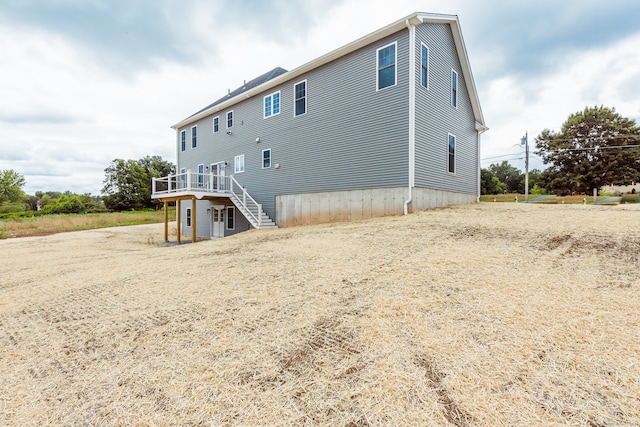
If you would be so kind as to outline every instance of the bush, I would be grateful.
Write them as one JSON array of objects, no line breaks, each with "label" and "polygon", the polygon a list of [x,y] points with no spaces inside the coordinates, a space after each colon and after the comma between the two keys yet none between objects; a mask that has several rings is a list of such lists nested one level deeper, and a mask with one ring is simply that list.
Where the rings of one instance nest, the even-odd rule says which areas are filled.
[{"label": "bush", "polygon": [[42,209],[42,213],[47,214],[81,213],[86,213],[86,208],[79,196],[72,194],[64,194],[58,198],[51,201],[46,204]]},{"label": "bush", "polygon": [[532,195],[544,195],[546,194],[546,190],[545,189],[540,187],[536,184],[530,189],[529,193]]}]

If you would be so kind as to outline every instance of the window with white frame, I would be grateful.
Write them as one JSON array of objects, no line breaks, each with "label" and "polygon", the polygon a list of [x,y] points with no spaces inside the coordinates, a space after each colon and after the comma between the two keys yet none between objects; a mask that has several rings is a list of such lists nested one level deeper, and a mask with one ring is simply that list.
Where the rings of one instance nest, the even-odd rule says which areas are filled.
[{"label": "window with white frame", "polygon": [[227,230],[234,230],[235,228],[235,208],[233,207],[228,207],[226,208],[227,214],[226,219],[227,221],[226,226]]},{"label": "window with white frame", "polygon": [[455,154],[456,136],[449,133],[448,138],[448,171],[451,173],[455,173]]},{"label": "window with white frame", "polygon": [[180,133],[180,143],[181,151],[185,151],[186,149],[186,130],[182,130]]},{"label": "window with white frame", "polygon": [[271,149],[266,149],[262,151],[262,169],[271,168]]},{"label": "window with white frame", "polygon": [[280,91],[273,93],[264,97],[264,118],[279,114],[280,112]]},{"label": "window with white frame", "polygon": [[429,49],[426,45],[422,44],[421,55],[421,85],[426,88],[429,89],[429,66],[430,68],[429,59]]},{"label": "window with white frame", "polygon": [[457,96],[458,88],[458,73],[452,69],[451,74],[451,104],[452,106],[457,108],[458,94]]},{"label": "window with white frame", "polygon": [[245,158],[244,153],[243,155],[239,155],[235,156],[234,163],[234,172],[237,173],[243,173],[245,170]]},{"label": "window with white frame", "polygon": [[307,81],[305,80],[294,85],[294,115],[297,116],[301,115],[306,114],[307,108]]},{"label": "window with white frame", "polygon": [[226,113],[226,128],[228,129],[233,127],[233,110],[232,110]]},{"label": "window with white frame", "polygon": [[217,116],[213,118],[213,132],[215,133],[219,132],[219,116]]},{"label": "window with white frame", "polygon": [[191,208],[187,208],[186,211],[186,225],[187,227],[191,227],[192,223],[192,210]]},{"label": "window with white frame", "polygon": [[391,44],[378,49],[377,50],[377,89],[379,90],[396,85],[396,79],[397,75],[396,70],[396,59],[397,41]]},{"label": "window with white frame", "polygon": [[191,144],[192,148],[196,148],[197,146],[197,126],[193,126],[191,129]]}]

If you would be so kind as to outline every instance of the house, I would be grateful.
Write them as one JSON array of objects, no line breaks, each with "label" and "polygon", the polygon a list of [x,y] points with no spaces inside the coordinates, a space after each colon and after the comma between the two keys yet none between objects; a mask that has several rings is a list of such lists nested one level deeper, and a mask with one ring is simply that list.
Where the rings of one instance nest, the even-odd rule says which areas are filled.
[{"label": "house", "polygon": [[250,81],[175,125],[178,174],[154,180],[152,197],[165,202],[177,202],[179,233],[197,237],[222,237],[252,228],[280,227],[402,214],[445,205],[477,202],[480,189],[480,136],[486,129],[457,16],[425,13],[414,13],[404,18],[290,71],[277,68]]}]

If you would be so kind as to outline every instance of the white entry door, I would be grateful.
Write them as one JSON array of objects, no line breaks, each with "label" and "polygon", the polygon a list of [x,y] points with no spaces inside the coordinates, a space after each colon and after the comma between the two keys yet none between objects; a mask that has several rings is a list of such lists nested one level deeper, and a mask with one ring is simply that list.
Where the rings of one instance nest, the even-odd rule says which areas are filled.
[{"label": "white entry door", "polygon": [[224,237],[224,207],[220,206],[211,206],[211,237],[213,238]]}]

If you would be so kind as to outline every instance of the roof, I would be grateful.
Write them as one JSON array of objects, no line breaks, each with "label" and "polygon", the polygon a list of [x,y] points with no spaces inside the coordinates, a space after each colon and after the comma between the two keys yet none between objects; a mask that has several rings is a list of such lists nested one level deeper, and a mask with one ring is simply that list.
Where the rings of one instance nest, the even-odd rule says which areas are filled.
[{"label": "roof", "polygon": [[[309,62],[290,71],[286,71],[279,67],[254,79],[215,102],[194,114],[172,126],[173,130],[183,127],[214,113],[218,112],[235,104],[241,100],[257,95],[267,90],[344,56],[348,54],[406,28],[410,25],[418,25],[424,23],[445,23],[450,24],[459,60],[461,64],[461,69],[471,101],[472,108],[477,125],[476,128],[482,131],[487,129],[480,105],[464,42],[457,15],[451,15],[416,12],[410,15]],[[257,82],[254,86],[249,87],[249,83]],[[276,70],[283,71],[279,74]]]},{"label": "roof", "polygon": [[288,71],[280,67],[276,67],[268,72],[245,83],[240,87],[230,92],[225,96],[221,98],[189,117],[190,118],[210,109],[247,91],[267,82],[272,79],[287,72]]}]

